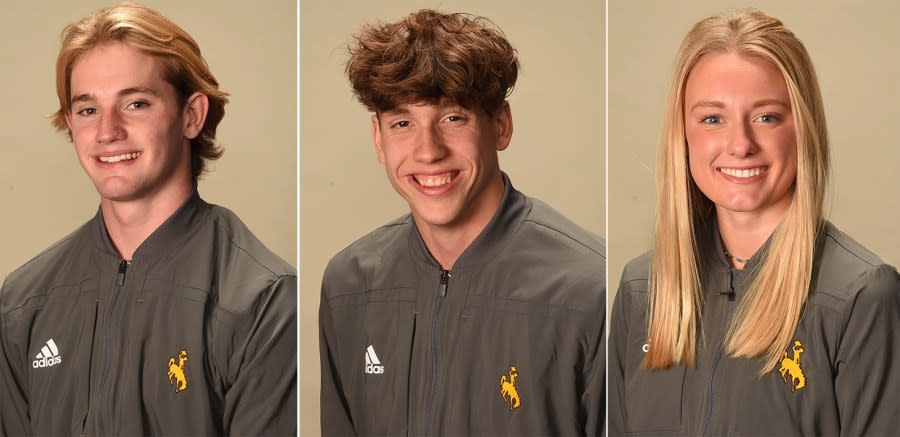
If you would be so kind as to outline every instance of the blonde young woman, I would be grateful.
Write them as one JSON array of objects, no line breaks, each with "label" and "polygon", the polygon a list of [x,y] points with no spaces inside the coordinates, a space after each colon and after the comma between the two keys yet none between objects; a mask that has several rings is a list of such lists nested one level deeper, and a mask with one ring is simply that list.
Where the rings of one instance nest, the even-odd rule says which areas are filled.
[{"label": "blonde young woman", "polygon": [[894,435],[900,427],[900,277],[895,269],[824,220],[823,209],[829,162],[824,110],[813,65],[802,43],[778,20],[756,11],[741,11],[730,15],[705,19],[695,25],[682,43],[670,92],[657,169],[657,211],[654,250],[630,262],[624,271],[612,314],[609,373],[610,435]]}]

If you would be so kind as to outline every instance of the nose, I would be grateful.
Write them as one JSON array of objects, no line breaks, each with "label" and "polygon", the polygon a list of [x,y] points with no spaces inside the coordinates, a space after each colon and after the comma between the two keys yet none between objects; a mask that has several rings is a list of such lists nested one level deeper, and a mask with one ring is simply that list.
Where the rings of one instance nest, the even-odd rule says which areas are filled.
[{"label": "nose", "polygon": [[737,157],[743,157],[750,156],[756,153],[758,147],[754,137],[754,133],[752,129],[749,121],[743,121],[745,122],[732,124],[729,134],[727,150],[729,155]]},{"label": "nose", "polygon": [[447,156],[448,152],[443,136],[436,126],[429,126],[420,130],[416,139],[416,144],[414,152],[414,159],[419,162],[430,163],[439,161],[443,159]]},{"label": "nose", "polygon": [[97,142],[102,144],[111,143],[116,141],[125,139],[126,133],[122,121],[121,116],[116,110],[108,110],[102,112],[99,116],[99,123],[97,131]]}]

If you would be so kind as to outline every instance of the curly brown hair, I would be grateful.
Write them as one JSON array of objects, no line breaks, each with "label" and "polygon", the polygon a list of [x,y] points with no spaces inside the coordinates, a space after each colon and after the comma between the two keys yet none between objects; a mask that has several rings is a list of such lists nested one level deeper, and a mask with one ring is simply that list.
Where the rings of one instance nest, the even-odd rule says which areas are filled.
[{"label": "curly brown hair", "polygon": [[57,131],[67,131],[70,139],[66,118],[71,108],[70,81],[73,66],[79,57],[93,48],[109,42],[123,42],[145,53],[160,58],[166,80],[173,85],[180,105],[186,104],[187,98],[196,91],[207,95],[209,102],[207,117],[199,135],[190,141],[192,174],[196,180],[206,169],[206,160],[219,159],[225,150],[215,144],[216,129],[223,117],[228,94],[219,89],[219,85],[202,56],[198,45],[191,36],[173,22],[155,10],[139,4],[126,2],[112,7],[101,9],[75,23],[69,25],[62,31],[62,46],[57,58],[56,81],[58,98],[60,107],[52,117],[52,122]]},{"label": "curly brown hair", "polygon": [[345,69],[357,99],[372,112],[380,113],[408,103],[423,102],[435,103],[444,99],[467,108],[493,113],[501,106],[514,87],[519,67],[516,51],[499,28],[486,18],[460,13],[446,14],[424,8],[395,23],[364,26],[349,47],[350,58]]}]

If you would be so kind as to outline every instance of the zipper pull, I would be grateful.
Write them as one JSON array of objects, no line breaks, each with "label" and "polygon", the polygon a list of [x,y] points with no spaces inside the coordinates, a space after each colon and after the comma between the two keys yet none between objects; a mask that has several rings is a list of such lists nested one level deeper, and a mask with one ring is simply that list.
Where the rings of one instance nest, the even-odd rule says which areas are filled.
[{"label": "zipper pull", "polygon": [[721,295],[727,295],[729,301],[735,301],[736,294],[734,287],[734,277],[733,270],[729,268],[728,271],[727,284],[728,282],[728,289],[723,291],[718,292]]},{"label": "zipper pull", "polygon": [[127,261],[123,260],[122,260],[119,265],[117,277],[117,282],[118,286],[122,286],[124,285],[125,275],[128,263]]},{"label": "zipper pull", "polygon": [[440,296],[445,297],[447,292],[448,282],[451,275],[448,270],[441,270],[441,274],[440,283],[441,286],[440,291]]},{"label": "zipper pull", "polygon": [[729,287],[728,300],[732,302],[735,301],[736,293],[735,294],[734,281],[734,277],[733,270],[729,268]]}]

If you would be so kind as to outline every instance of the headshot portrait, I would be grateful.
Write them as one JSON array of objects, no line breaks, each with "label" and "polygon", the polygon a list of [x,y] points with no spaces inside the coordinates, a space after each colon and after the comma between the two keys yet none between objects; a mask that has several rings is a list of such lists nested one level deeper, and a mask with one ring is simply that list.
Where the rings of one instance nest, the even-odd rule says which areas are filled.
[{"label": "headshot portrait", "polygon": [[296,5],[290,2],[266,9],[164,1],[113,4],[91,0],[77,4],[9,5],[4,10],[15,18],[2,31],[2,49],[12,61],[4,69],[0,95],[10,103],[3,116],[3,146],[0,150],[0,196],[7,212],[2,218],[0,273],[4,283],[0,296],[0,435],[296,434],[296,179]]},{"label": "headshot portrait", "polygon": [[[592,314],[601,304],[604,249],[598,237],[605,236],[603,122],[603,7],[595,2],[580,2],[563,10],[541,2],[511,5],[458,1],[437,3],[401,2],[387,6],[352,2],[302,2],[301,7],[301,299],[301,432],[319,432],[320,416],[324,433],[359,432],[513,432],[550,413],[559,431],[599,429],[600,398],[587,394],[599,379],[575,387],[570,377],[595,368],[602,314]],[[428,35],[432,28],[437,46],[470,46],[442,42],[461,35],[497,34],[497,48],[509,44],[518,64],[510,76],[510,61],[500,61],[501,71],[478,50],[460,51],[462,62],[474,66],[460,82],[472,84],[447,93],[448,75],[434,75],[435,95],[428,94],[413,80],[405,99],[400,86],[385,102],[357,81],[351,55],[379,45],[358,35],[406,20],[423,23],[419,32],[403,26],[382,29],[387,35]],[[470,172],[447,167],[462,160],[450,144],[444,127],[469,122],[482,134],[498,125],[502,143],[481,144],[484,180],[473,178],[476,187],[488,186],[495,200],[488,212],[463,201],[461,211],[476,211],[482,222],[461,247],[473,249],[445,257],[422,237],[414,252],[423,256],[412,262],[403,242],[412,226],[443,221],[419,194],[440,194],[441,187],[469,184]],[[441,282],[446,285],[446,301],[435,320],[430,309],[424,317],[448,329],[438,339],[481,337],[483,344],[504,344],[496,351],[471,351],[473,362],[458,362],[465,354],[444,355],[441,388],[426,396],[423,375],[432,366],[424,341],[432,331],[430,321],[417,326],[416,343],[409,369],[398,367],[404,342],[411,347],[408,323],[417,301],[435,303]],[[557,229],[545,240],[526,233],[513,242],[507,231],[497,233],[497,242],[523,258],[510,258],[508,249],[489,256],[479,235],[488,225],[500,199],[520,199],[530,212],[546,214],[521,229]],[[411,161],[395,161],[398,142],[388,134],[408,127],[435,155],[429,158],[434,174],[420,160],[414,187],[402,171]],[[560,361],[572,366],[568,372],[553,373],[560,383],[552,398],[572,407],[549,413],[545,403],[551,380],[535,381],[549,352],[540,348],[553,338],[559,340]],[[544,308],[550,296],[584,311],[567,319],[566,329],[559,326],[565,311],[547,316],[540,334],[530,311]],[[346,285],[361,278],[343,261],[362,245],[361,257],[382,259],[383,267],[362,273],[374,275],[372,284]],[[561,287],[534,301],[527,296],[552,278],[568,278],[576,288]],[[373,247],[373,238],[399,218],[402,236]],[[422,111],[442,106],[471,111],[423,118]],[[568,362],[580,339],[589,347],[583,363]],[[573,244],[556,258],[545,252],[561,241],[564,237]],[[398,399],[400,378],[410,374],[410,398]],[[468,406],[461,406],[463,386],[480,385]],[[436,352],[461,351],[473,341],[452,341]],[[484,89],[488,75],[506,83],[491,94]],[[359,299],[366,317],[351,315],[348,299]],[[404,276],[420,268],[435,274],[424,278]],[[426,296],[419,285],[434,279],[434,291]],[[515,265],[524,276],[494,266],[498,264]],[[395,52],[414,59],[429,50]],[[518,317],[520,334],[510,336],[511,321]],[[410,281],[410,289],[396,290],[397,281]],[[503,309],[499,303],[505,293],[523,293],[509,297]],[[422,8],[435,8],[435,12],[413,18]],[[387,117],[396,113],[409,115],[388,123]],[[527,243],[541,246],[531,251],[519,248]],[[553,424],[533,425],[547,433]],[[427,38],[417,37],[422,47],[430,47]],[[427,124],[424,120],[446,120],[446,124]],[[485,370],[473,369],[480,356]],[[502,355],[510,357],[502,365],[494,359]],[[490,286],[498,274],[509,277]],[[334,299],[320,303],[323,291]],[[324,374],[317,374],[320,352]],[[330,277],[322,279],[331,258]],[[348,410],[337,407],[345,396]],[[525,209],[502,216],[518,217]],[[587,405],[575,401],[581,392]],[[520,286],[527,277],[533,287]],[[367,385],[368,399],[359,397]]]},{"label": "headshot portrait", "polygon": [[753,10],[738,2],[698,2],[677,6],[658,1],[650,18],[644,9],[621,3],[610,3],[610,109],[609,134],[610,186],[609,221],[616,237],[611,239],[610,284],[617,284],[612,301],[609,348],[609,415],[611,435],[746,434],[750,435],[889,434],[898,426],[895,393],[900,385],[900,370],[895,363],[900,349],[900,278],[895,267],[900,259],[900,229],[897,225],[900,179],[890,167],[897,157],[897,129],[892,122],[900,89],[893,78],[900,69],[900,57],[894,56],[898,22],[876,27],[869,24],[886,16],[897,17],[897,6],[883,1],[861,8],[830,2],[815,5],[754,3]]}]

